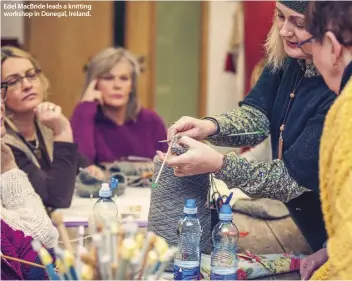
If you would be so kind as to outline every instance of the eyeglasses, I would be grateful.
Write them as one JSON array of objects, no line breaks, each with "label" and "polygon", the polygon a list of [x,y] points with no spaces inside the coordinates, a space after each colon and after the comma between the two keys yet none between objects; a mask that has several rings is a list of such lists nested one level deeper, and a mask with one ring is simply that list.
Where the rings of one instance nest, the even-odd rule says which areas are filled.
[{"label": "eyeglasses", "polygon": [[307,43],[313,43],[314,40],[314,36],[313,36],[309,37],[309,38],[298,43],[298,45],[297,45],[305,54],[310,55],[312,54],[311,47],[307,45],[309,44]]},{"label": "eyeglasses", "polygon": [[25,79],[25,78],[29,81],[34,81],[38,78],[38,74],[42,71],[39,69],[31,69],[27,71],[26,72],[24,76],[18,75],[20,74],[13,75],[6,81],[5,82],[7,85],[8,90],[15,90],[19,89],[22,85],[23,79]]},{"label": "eyeglasses", "polygon": [[7,96],[7,91],[8,87],[7,83],[5,83],[1,82],[1,100],[4,102],[6,100]]}]

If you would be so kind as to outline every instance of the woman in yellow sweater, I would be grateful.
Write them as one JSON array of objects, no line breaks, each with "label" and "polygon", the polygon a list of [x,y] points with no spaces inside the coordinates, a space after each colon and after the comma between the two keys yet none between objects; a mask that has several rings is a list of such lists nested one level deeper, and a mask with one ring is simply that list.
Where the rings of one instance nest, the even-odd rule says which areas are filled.
[{"label": "woman in yellow sweater", "polygon": [[306,28],[313,36],[300,43],[301,49],[306,53],[312,53],[314,63],[323,76],[326,83],[339,96],[331,108],[326,118],[320,149],[320,193],[325,224],[328,235],[327,247],[315,253],[301,262],[301,273],[302,279],[308,279],[314,273],[311,279],[316,280],[341,280],[352,279],[352,207],[351,203],[352,199],[352,120],[351,116],[352,106],[352,1],[315,1],[310,4],[306,18]]}]

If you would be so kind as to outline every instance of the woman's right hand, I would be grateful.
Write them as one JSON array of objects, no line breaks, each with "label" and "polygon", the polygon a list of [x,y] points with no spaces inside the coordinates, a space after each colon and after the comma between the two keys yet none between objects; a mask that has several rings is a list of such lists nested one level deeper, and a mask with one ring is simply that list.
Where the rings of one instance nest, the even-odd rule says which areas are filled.
[{"label": "woman's right hand", "polygon": [[301,260],[300,265],[300,270],[301,280],[309,280],[317,269],[319,269],[323,264],[327,262],[328,258],[327,248],[323,248],[318,251]]},{"label": "woman's right hand", "polygon": [[168,140],[170,140],[177,134],[181,136],[187,136],[194,139],[199,140],[203,140],[209,136],[215,134],[217,130],[217,124],[211,120],[203,119],[198,119],[191,117],[185,116],[182,117],[171,126],[168,131]]},{"label": "woman's right hand", "polygon": [[86,102],[84,101],[92,102],[96,101],[100,103],[102,106],[103,100],[101,91],[97,90],[96,87],[97,83],[97,79],[95,79],[91,81],[91,82],[88,86],[82,97],[81,102]]}]

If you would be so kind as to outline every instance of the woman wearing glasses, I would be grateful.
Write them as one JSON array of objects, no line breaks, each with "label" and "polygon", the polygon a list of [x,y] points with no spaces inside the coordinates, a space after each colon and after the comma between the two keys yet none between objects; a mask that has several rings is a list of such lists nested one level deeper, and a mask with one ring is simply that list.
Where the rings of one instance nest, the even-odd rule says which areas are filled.
[{"label": "woman wearing glasses", "polygon": [[[188,151],[181,156],[171,155],[166,162],[173,167],[177,176],[183,176],[209,172],[214,173],[215,177],[225,182],[229,188],[239,188],[251,197],[256,198],[264,197],[280,200],[285,202],[295,222],[313,250],[319,250],[326,240],[326,233],[322,215],[319,194],[318,161],[320,139],[325,117],[336,96],[327,86],[312,62],[312,57],[306,54],[298,47],[298,43],[311,36],[304,28],[304,14],[309,1],[277,1],[274,22],[266,42],[267,65],[255,86],[241,103],[239,108],[229,112],[200,120],[189,117],[183,117],[170,127],[168,133],[169,139],[177,134],[184,135],[178,142],[189,147]],[[271,137],[273,162],[249,161],[233,153],[223,155],[198,140],[208,140],[216,145],[240,147],[261,143],[270,133]],[[229,134],[252,133],[247,135],[229,136]],[[158,152],[159,157],[164,158],[163,154]]]},{"label": "woman wearing glasses", "polygon": [[49,81],[41,71],[39,65],[31,55],[22,50],[11,47],[2,47],[1,72],[1,81],[8,86],[6,102],[6,118],[5,122],[7,133],[5,140],[10,146],[15,156],[16,162],[19,168],[28,174],[30,180],[35,190],[40,196],[48,209],[55,208],[66,208],[70,206],[74,189],[76,175],[78,168],[87,166],[77,152],[77,146],[73,141],[72,131],[68,119],[64,117],[59,106],[49,102],[43,102],[47,96]]},{"label": "woman wearing glasses", "polygon": [[313,60],[330,89],[334,91],[338,96],[336,101],[328,113],[324,127],[320,150],[320,184],[322,207],[326,227],[328,235],[327,248],[323,248],[301,262],[301,274],[303,279],[309,279],[312,273],[318,268],[320,269],[313,275],[312,280],[352,280],[352,257],[351,253],[352,229],[351,209],[352,191],[352,120],[351,116],[352,106],[352,3],[348,1],[317,1],[310,4],[306,19],[306,28],[313,35],[301,44],[301,48],[305,53],[313,55]]},{"label": "woman wearing glasses", "polygon": [[133,56],[123,48],[115,48],[111,47],[103,50],[94,57],[87,66],[86,81],[81,101],[76,107],[71,120],[74,135],[74,139],[78,144],[80,152],[92,163],[112,162],[132,156],[143,157],[152,159],[157,149],[165,151],[167,145],[158,141],[166,139],[166,128],[162,120],[155,112],[141,107],[137,95],[137,78],[139,71],[139,65]]},{"label": "woman wearing glasses", "polygon": [[[58,231],[53,225],[45,210],[44,206],[40,198],[33,188],[25,172],[21,171],[15,161],[14,156],[9,146],[5,144],[4,139],[6,132],[4,117],[5,117],[5,106],[4,101],[6,100],[7,88],[7,84],[2,82],[1,85],[1,133],[0,137],[1,141],[1,183],[0,194],[1,234],[1,250],[6,255],[11,248],[6,247],[13,243],[14,248],[20,246],[24,235],[31,236],[35,239],[37,239],[47,247],[50,248],[56,247],[58,243]],[[3,231],[3,227],[10,231],[9,233]],[[24,254],[24,250],[20,253],[16,253],[20,255]],[[4,264],[2,262],[2,274]]]}]

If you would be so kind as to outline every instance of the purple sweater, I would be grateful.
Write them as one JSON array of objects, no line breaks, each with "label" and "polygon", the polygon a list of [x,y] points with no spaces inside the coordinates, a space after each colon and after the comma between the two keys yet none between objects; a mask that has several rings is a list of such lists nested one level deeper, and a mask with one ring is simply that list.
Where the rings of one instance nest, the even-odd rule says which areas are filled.
[{"label": "purple sweater", "polygon": [[[23,235],[25,234],[22,231],[13,229],[6,223],[1,219],[1,252],[5,255],[35,263],[42,264],[39,258],[37,253],[33,250],[31,245],[32,237]],[[6,260],[1,259],[1,280],[47,280],[48,278],[47,274],[43,269],[27,265],[16,261]],[[49,253],[53,255],[53,250],[50,248]]]},{"label": "purple sweater", "polygon": [[71,123],[75,142],[78,144],[78,149],[80,153],[93,163],[112,162],[116,160],[120,160],[129,156],[134,156],[145,157],[153,159],[157,150],[167,151],[167,143],[159,143],[159,140],[163,140],[167,137],[165,125],[159,116],[153,111],[146,109],[141,110],[137,118],[136,122],[129,121],[120,126],[104,115],[100,106],[95,102],[82,102],[77,105],[71,119]]}]

